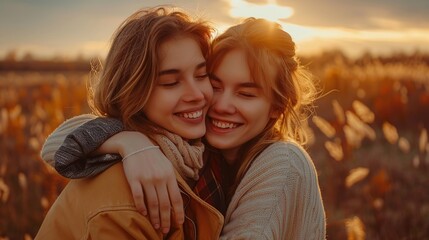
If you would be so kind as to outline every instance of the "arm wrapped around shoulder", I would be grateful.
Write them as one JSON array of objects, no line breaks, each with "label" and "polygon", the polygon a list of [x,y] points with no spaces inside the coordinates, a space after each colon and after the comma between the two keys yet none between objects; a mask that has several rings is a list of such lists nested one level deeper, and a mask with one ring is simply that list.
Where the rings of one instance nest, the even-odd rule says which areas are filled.
[{"label": "arm wrapped around shoulder", "polygon": [[124,130],[123,125],[120,120],[112,118],[98,117],[80,126],[66,137],[63,143],[54,156],[55,162],[55,168],[62,176],[69,178],[80,178],[93,176],[103,171],[112,165],[121,160],[121,156],[118,154],[107,154],[96,156],[90,156],[90,154],[103,144],[107,139]]},{"label": "arm wrapped around shoulder", "polygon": [[40,153],[41,159],[53,167],[55,166],[54,156],[60,147],[63,143],[67,135],[68,135],[80,126],[98,117],[92,114],[82,114],[68,119],[59,125],[46,139]]}]

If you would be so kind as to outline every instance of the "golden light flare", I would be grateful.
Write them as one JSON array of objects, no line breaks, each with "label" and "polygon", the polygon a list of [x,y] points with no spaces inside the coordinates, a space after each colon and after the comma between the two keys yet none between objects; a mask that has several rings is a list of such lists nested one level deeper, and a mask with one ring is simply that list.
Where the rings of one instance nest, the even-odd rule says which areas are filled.
[{"label": "golden light flare", "polygon": [[333,141],[326,141],[324,145],[331,157],[335,159],[336,161],[340,161],[343,159],[344,155],[344,153],[341,144],[341,140],[337,138]]},{"label": "golden light flare", "polygon": [[267,4],[256,4],[241,0],[231,0],[230,2],[231,8],[229,13],[232,17],[239,18],[245,18],[249,17],[262,18],[272,21],[278,21],[281,19],[285,19],[290,17],[294,14],[294,10],[290,7],[282,6],[278,5],[276,0],[267,1]]},{"label": "golden light flare", "polygon": [[365,227],[364,223],[362,221],[358,216],[354,216],[354,217],[346,219],[346,220],[345,224],[347,233],[348,239],[357,240],[363,240],[366,238]]},{"label": "golden light flare", "polygon": [[349,175],[346,177],[345,182],[346,187],[350,188],[352,186],[358,182],[364,179],[369,173],[370,172],[368,168],[360,167],[352,169],[349,171]]},{"label": "golden light flare", "polygon": [[321,117],[317,116],[313,116],[312,120],[313,122],[324,134],[326,136],[329,138],[331,138],[335,136],[336,132],[335,128],[326,120]]},{"label": "golden light flare", "polygon": [[405,153],[408,153],[409,152],[411,147],[409,142],[406,138],[402,137],[400,137],[398,141],[398,145],[399,149]]},{"label": "golden light flare", "polygon": [[230,6],[229,15],[234,18],[247,18],[249,17],[262,18],[279,23],[282,27],[285,30],[293,37],[295,42],[298,42],[318,38],[333,38],[341,36],[342,32],[337,30],[333,28],[322,28],[306,27],[298,25],[285,22],[285,20],[289,18],[295,14],[294,9],[290,7],[278,5],[276,0],[270,0],[265,4],[260,4],[250,3],[246,1],[240,0],[228,0]]},{"label": "golden light flare", "polygon": [[422,129],[420,134],[419,141],[419,149],[421,153],[425,153],[424,152],[426,148],[426,145],[428,145],[428,135],[426,129],[424,129],[426,128]]},{"label": "golden light flare", "polygon": [[388,122],[384,122],[382,126],[383,133],[387,141],[392,144],[396,144],[399,138],[398,132],[395,126],[391,124]]},{"label": "golden light flare", "polygon": [[[279,5],[276,0],[268,0],[265,4],[248,2],[243,0],[225,0],[230,5],[229,12],[229,16],[238,19],[248,18],[249,17],[262,18],[279,23],[284,30],[288,32],[299,46],[297,51],[304,54],[314,53],[326,48],[328,49],[334,46],[341,46],[348,49],[350,54],[359,52],[358,49],[350,49],[350,45],[357,44],[363,47],[370,43],[374,43],[387,42],[386,48],[391,47],[395,44],[409,42],[411,41],[420,46],[424,46],[424,42],[429,39],[429,31],[426,29],[419,29],[405,28],[402,22],[394,19],[382,18],[372,18],[369,20],[381,28],[371,30],[361,29],[361,30],[342,27],[327,27],[305,26],[288,22],[289,18],[296,14],[304,14],[295,12],[293,7]],[[220,33],[228,27],[222,25]]]}]

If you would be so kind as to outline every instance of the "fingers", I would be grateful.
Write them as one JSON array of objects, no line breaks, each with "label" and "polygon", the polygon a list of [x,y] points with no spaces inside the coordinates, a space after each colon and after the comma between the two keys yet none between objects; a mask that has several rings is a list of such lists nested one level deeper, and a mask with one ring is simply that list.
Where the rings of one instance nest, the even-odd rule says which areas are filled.
[{"label": "fingers", "polygon": [[136,181],[137,182],[130,183],[130,186],[135,204],[137,209],[142,215],[147,216],[147,210],[144,199],[144,194],[140,182]]},{"label": "fingers", "polygon": [[169,232],[170,228],[170,217],[171,213],[170,200],[168,195],[167,188],[165,184],[161,184],[156,187],[156,190],[158,195],[159,205],[159,209],[162,232],[165,234]]},{"label": "fingers", "polygon": [[157,193],[153,185],[149,186],[144,186],[144,189],[149,215],[150,220],[152,224],[155,229],[159,229],[160,227],[159,209],[159,205]]},{"label": "fingers", "polygon": [[[123,163],[124,171],[130,186],[135,204],[138,211],[145,215],[149,214],[149,218],[155,230],[161,230],[164,234],[169,232],[170,228],[173,224],[181,225],[184,221],[184,217],[183,202],[174,172],[174,168],[171,162],[161,152],[155,151],[145,151],[144,154],[136,154],[131,156]],[[128,154],[129,151],[136,151],[133,149],[129,149],[122,154]]]},{"label": "fingers", "polygon": [[183,202],[177,182],[175,178],[170,178],[167,184],[168,193],[170,198],[170,199],[172,210],[174,214],[174,216],[173,220],[175,221],[177,227],[178,226],[184,223],[184,213]]}]

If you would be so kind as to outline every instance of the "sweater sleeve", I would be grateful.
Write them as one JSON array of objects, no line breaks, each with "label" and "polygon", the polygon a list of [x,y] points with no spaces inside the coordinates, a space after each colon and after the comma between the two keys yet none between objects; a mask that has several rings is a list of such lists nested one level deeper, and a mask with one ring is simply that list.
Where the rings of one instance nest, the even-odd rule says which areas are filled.
[{"label": "sweater sleeve", "polygon": [[99,147],[109,138],[117,133],[123,131],[123,125],[121,121],[114,118],[99,117],[85,123],[66,136],[63,143],[54,155],[55,164],[55,168],[62,176],[69,178],[80,178],[93,176],[101,172],[121,160],[121,156],[118,154],[105,154],[94,156],[89,155]]},{"label": "sweater sleeve", "polygon": [[269,147],[257,157],[240,183],[229,204],[225,219],[225,225],[220,239],[318,239],[325,239],[325,215],[315,169],[311,160],[304,150],[297,145],[290,143],[276,143]]},{"label": "sweater sleeve", "polygon": [[92,114],[81,114],[83,115],[76,116],[72,118],[65,121],[52,132],[47,138],[41,150],[40,156],[45,162],[54,167],[55,163],[54,158],[55,154],[60,147],[63,143],[67,135],[68,135],[74,130],[85,123],[96,118],[96,116]]}]

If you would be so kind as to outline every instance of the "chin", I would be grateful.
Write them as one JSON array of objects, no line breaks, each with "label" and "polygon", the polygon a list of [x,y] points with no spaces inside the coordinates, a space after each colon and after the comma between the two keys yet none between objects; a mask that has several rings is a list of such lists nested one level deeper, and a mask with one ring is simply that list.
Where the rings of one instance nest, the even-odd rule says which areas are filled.
[{"label": "chin", "polygon": [[217,140],[219,139],[214,140],[209,138],[210,137],[206,137],[207,139],[207,141],[210,145],[211,146],[217,149],[221,150],[225,149],[229,149],[230,148],[229,144],[227,144],[223,141]]},{"label": "chin", "polygon": [[205,131],[198,131],[200,132],[195,132],[193,133],[187,132],[187,134],[183,134],[182,137],[186,139],[196,139],[201,138],[205,135]]}]

